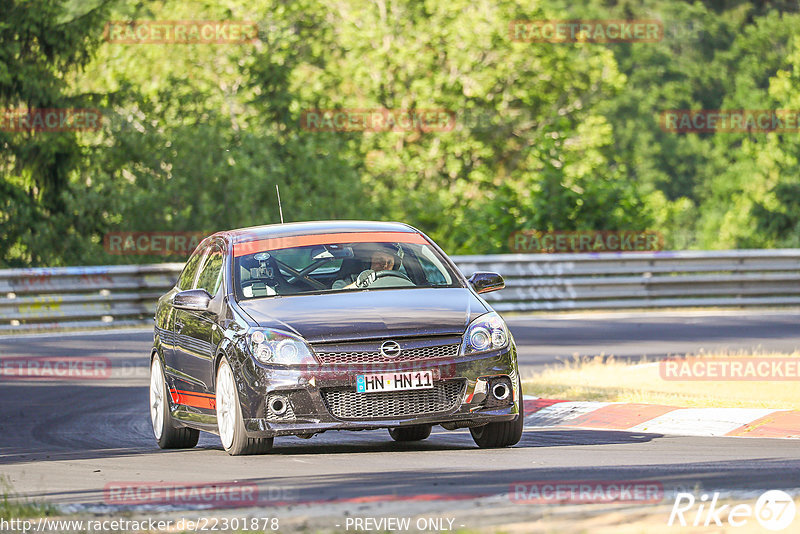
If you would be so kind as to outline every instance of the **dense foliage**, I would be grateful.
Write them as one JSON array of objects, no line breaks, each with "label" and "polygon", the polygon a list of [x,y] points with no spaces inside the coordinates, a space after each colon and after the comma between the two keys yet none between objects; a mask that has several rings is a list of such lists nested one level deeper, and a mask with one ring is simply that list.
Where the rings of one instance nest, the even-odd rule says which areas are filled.
[{"label": "dense foliage", "polygon": [[[274,189],[279,183],[286,221],[336,218],[401,220],[421,228],[452,254],[508,252],[508,238],[515,230],[653,230],[662,232],[669,248],[800,247],[800,133],[673,133],[659,127],[659,112],[671,109],[800,109],[800,19],[797,2],[556,1],[510,0],[208,0],[177,2],[124,0],[4,0],[0,5],[0,108],[99,108],[105,117],[101,131],[53,132],[0,130],[0,266],[101,264],[165,259],[111,255],[103,250],[103,235],[123,231],[211,231],[279,221]],[[509,30],[511,21],[547,19],[658,19],[664,24],[663,38],[654,43],[535,43],[512,40]],[[123,44],[103,38],[107,21],[222,20],[256,22],[259,39],[243,44]],[[449,110],[455,125],[445,131],[312,131],[301,122],[309,109]]]}]

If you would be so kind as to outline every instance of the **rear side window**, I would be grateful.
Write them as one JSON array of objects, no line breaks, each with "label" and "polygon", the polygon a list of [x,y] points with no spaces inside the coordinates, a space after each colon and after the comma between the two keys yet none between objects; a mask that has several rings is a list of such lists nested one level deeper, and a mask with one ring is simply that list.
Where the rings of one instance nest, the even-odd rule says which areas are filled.
[{"label": "rear side window", "polygon": [[208,247],[198,247],[187,261],[183,270],[178,280],[178,289],[183,290],[192,289],[192,285],[200,264],[200,262],[204,255]]}]

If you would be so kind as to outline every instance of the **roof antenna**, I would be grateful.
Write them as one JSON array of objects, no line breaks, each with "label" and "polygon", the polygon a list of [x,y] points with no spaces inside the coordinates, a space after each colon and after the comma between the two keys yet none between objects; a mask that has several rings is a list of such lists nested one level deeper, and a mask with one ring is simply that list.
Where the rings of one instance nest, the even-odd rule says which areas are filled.
[{"label": "roof antenna", "polygon": [[279,188],[277,182],[275,185],[276,189],[277,197],[281,222],[283,225],[284,221],[282,210]]}]

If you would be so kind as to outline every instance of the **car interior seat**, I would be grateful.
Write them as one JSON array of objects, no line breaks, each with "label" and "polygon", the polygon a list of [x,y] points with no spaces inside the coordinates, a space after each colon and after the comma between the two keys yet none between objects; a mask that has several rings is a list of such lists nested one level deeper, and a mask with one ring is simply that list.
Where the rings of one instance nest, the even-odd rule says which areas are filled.
[{"label": "car interior seat", "polygon": [[343,259],[338,273],[336,279],[339,280],[346,280],[349,285],[351,275],[357,276],[362,272],[370,267],[370,262],[362,260],[357,253],[356,256]]}]

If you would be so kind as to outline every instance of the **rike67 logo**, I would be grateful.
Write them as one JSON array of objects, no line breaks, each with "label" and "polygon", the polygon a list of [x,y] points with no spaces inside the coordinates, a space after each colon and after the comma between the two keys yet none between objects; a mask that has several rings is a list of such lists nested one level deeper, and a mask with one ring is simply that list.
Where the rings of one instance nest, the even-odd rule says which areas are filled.
[{"label": "rike67 logo", "polygon": [[741,527],[746,525],[754,519],[764,528],[771,531],[781,531],[792,525],[796,514],[796,506],[792,497],[784,491],[778,490],[769,490],[762,494],[757,500],[754,506],[744,503],[733,505],[719,503],[720,493],[714,492],[712,496],[703,493],[698,500],[692,493],[678,492],[667,525],[672,526],[676,525],[685,526],[724,526],[726,523],[733,527]]}]

